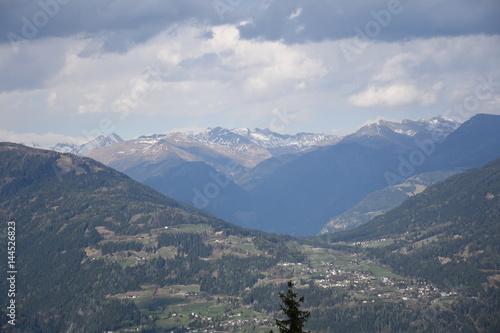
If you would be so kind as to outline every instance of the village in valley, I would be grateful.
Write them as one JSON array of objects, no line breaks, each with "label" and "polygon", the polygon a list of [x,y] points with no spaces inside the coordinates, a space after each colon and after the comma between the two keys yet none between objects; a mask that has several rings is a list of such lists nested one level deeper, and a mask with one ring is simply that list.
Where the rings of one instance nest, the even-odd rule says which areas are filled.
[{"label": "village in valley", "polygon": [[[387,268],[357,252],[347,252],[301,244],[293,240],[288,246],[303,253],[307,259],[302,262],[293,262],[281,261],[272,267],[261,272],[263,276],[253,287],[272,286],[276,289],[290,281],[294,282],[297,292],[301,294],[311,287],[317,287],[327,290],[338,290],[345,293],[346,304],[356,304],[360,305],[379,302],[403,302],[409,306],[450,302],[458,296],[456,292],[445,292],[422,280],[405,278],[393,273]],[[113,297],[131,300],[160,327],[184,327],[185,332],[245,331],[266,332],[273,326],[277,313],[267,313],[256,311],[251,304],[244,304],[243,297],[233,297],[225,295],[213,295],[200,290],[200,284],[167,286],[144,285],[142,290],[117,295]],[[239,257],[270,257],[270,254],[256,247],[251,237],[229,236],[206,225],[183,225],[154,230],[148,233],[135,236],[142,244],[154,247],[159,233],[196,233],[202,235],[205,243],[210,244],[214,248],[212,256],[203,259],[210,262],[228,254]],[[155,257],[173,258],[177,253],[174,246],[160,247],[150,252],[123,251],[104,255],[95,249],[88,249],[87,253],[94,258],[103,257],[107,260],[117,262],[124,266],[140,265]],[[383,239],[359,244],[349,244],[360,248],[371,246],[382,246],[391,241]],[[122,236],[118,237],[107,230],[99,229],[108,241],[120,241]],[[245,292],[250,292],[252,288],[246,288]]]}]

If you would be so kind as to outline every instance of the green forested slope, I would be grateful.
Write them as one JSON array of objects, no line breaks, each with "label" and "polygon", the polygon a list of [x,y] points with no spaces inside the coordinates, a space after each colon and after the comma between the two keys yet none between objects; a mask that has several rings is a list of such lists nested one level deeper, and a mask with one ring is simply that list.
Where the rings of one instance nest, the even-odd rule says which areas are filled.
[{"label": "green forested slope", "polygon": [[[179,203],[93,160],[54,152],[29,148],[17,144],[0,143],[0,233],[7,236],[7,221],[14,221],[16,229],[16,268],[18,272],[16,284],[17,328],[21,332],[99,332],[137,325],[141,322],[140,314],[134,303],[107,296],[139,289],[142,283],[196,283],[203,278],[202,288],[209,290],[214,283],[210,278],[215,266],[201,260],[214,250],[196,233],[186,236],[158,235],[158,243],[151,241],[151,245],[146,246],[143,237],[138,235],[181,225],[204,225],[215,232],[242,237],[252,236],[259,240],[260,248],[271,253],[263,265],[274,265],[279,259],[301,255],[285,249],[284,242],[290,238],[249,231],[214,218]],[[113,253],[138,250],[152,256],[144,265],[129,265],[113,258]],[[166,246],[173,241],[178,250],[176,256],[166,261],[154,253],[159,247]],[[232,284],[250,285],[259,274],[240,274],[230,271]],[[3,238],[0,248],[0,256],[7,259],[7,239]],[[2,312],[6,311],[7,293],[1,292]],[[0,290],[8,290],[7,279],[0,279]],[[6,259],[0,261],[0,270],[8,272]],[[4,328],[8,318],[3,312],[0,321]],[[99,255],[89,260],[89,251],[98,251]],[[235,295],[242,289],[240,285],[233,287]],[[217,283],[225,285],[227,281],[220,277]],[[222,257],[228,263],[231,257]],[[108,239],[111,233],[115,239]]]},{"label": "green forested slope", "polygon": [[[368,223],[351,230],[323,236],[328,241],[353,243],[363,246],[366,253],[391,268],[397,274],[416,277],[432,283],[444,290],[458,290],[461,295],[474,297],[465,301],[456,303],[454,310],[488,324],[489,330],[499,329],[500,297],[500,158],[478,169],[473,169],[451,177],[426,189],[423,193],[409,199],[398,207],[374,219]],[[377,240],[384,240],[388,246],[372,247],[365,245]]]},{"label": "green forested slope", "polygon": [[[93,160],[11,144],[1,143],[0,151],[0,234],[7,235],[8,221],[16,222],[16,327],[7,324],[6,305],[10,298],[5,291],[0,293],[0,332],[101,332],[105,331],[180,332],[200,330],[268,332],[279,313],[279,292],[287,279],[296,280],[299,294],[305,297],[304,307],[313,313],[306,327],[315,332],[495,332],[498,327],[498,276],[498,232],[493,221],[498,219],[498,164],[467,174],[471,181],[456,180],[464,193],[431,187],[428,195],[441,191],[462,204],[446,210],[448,203],[432,198],[428,202],[437,208],[414,203],[412,225],[401,215],[394,215],[394,226],[372,227],[362,236],[346,232],[344,244],[334,244],[316,239],[301,239],[249,230],[229,224],[173,200]],[[3,237],[0,248],[0,271],[7,272],[7,238]],[[387,237],[380,247],[364,245],[380,237]],[[477,210],[464,205],[474,192]],[[0,278],[0,291],[9,290],[8,280]],[[468,228],[470,215],[484,219]],[[450,224],[450,218],[458,208],[464,211]],[[435,216],[428,225],[419,216]]]}]

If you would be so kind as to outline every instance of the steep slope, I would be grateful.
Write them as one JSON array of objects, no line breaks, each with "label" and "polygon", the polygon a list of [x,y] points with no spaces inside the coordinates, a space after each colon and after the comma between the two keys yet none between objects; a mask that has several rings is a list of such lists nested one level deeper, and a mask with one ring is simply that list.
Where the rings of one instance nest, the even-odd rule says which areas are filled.
[{"label": "steep slope", "polygon": [[[458,304],[452,305],[452,309],[466,315],[469,319],[460,318],[455,315],[450,317],[450,323],[456,327],[471,319],[474,323],[466,331],[497,332],[500,328],[499,290],[500,264],[499,258],[500,248],[500,159],[496,159],[479,169],[474,169],[448,178],[444,181],[428,187],[425,191],[407,200],[398,207],[355,229],[321,236],[322,238],[331,242],[346,242],[354,244],[380,263],[392,268],[397,274],[416,277],[449,291],[454,290],[460,296],[473,296],[473,299],[461,300]],[[445,291],[442,295],[448,295]]]},{"label": "steep slope", "polygon": [[500,158],[479,169],[472,169],[464,173],[456,175],[429,187],[423,192],[407,200],[398,207],[352,230],[324,235],[330,241],[364,241],[384,239],[392,239],[394,243],[374,252],[385,262],[401,273],[421,277],[439,284],[457,287],[463,284],[476,290],[481,288],[481,283],[488,283],[488,277],[495,278],[500,271],[498,256],[500,252]]},{"label": "steep slope", "polygon": [[[132,180],[127,176],[90,159],[52,151],[35,149],[15,144],[0,143],[0,214],[4,220],[0,226],[0,232],[7,236],[7,228],[15,225],[15,264],[8,269],[6,260],[1,261],[0,268],[5,272],[15,269],[18,273],[16,283],[16,327],[23,332],[94,332],[113,331],[125,327],[148,328],[148,316],[143,317],[134,303],[113,295],[133,291],[139,292],[144,284],[156,284],[158,288],[167,285],[201,283],[202,290],[212,290],[214,269],[224,260],[224,266],[233,272],[225,279],[219,275],[218,281],[227,287],[223,292],[237,293],[254,284],[260,275],[254,265],[263,270],[281,260],[301,260],[302,255],[284,245],[290,239],[246,230],[218,220]],[[237,261],[221,255],[233,253],[228,245],[221,244],[215,251],[201,235],[216,237],[223,240],[229,237],[245,237],[247,253],[252,249],[252,253]],[[168,234],[165,228],[180,229],[183,225],[202,232]],[[0,324],[4,330],[7,326],[6,306],[2,306]],[[8,281],[1,278],[0,290],[9,290]],[[1,293],[0,303],[6,305],[9,301],[7,293]],[[1,246],[0,254],[7,259],[7,246]],[[242,267],[249,270],[246,274],[237,273]],[[204,260],[210,256],[210,264]],[[233,285],[230,290],[228,279]]]},{"label": "steep slope", "polygon": [[295,235],[310,235],[319,232],[321,228],[331,217],[342,213],[361,200],[370,193],[387,186],[382,173],[397,161],[397,155],[393,152],[404,148],[391,145],[381,148],[367,147],[355,142],[341,142],[334,146],[317,150],[304,155],[281,167],[250,192],[253,198],[258,216],[255,221],[256,227],[264,230],[276,232],[285,232]]},{"label": "steep slope", "polygon": [[468,168],[480,166],[500,156],[500,116],[487,114],[477,114],[448,136],[444,142],[436,144],[435,152],[429,157],[429,161],[423,165],[423,170],[452,168],[454,166],[459,166]]},{"label": "steep slope", "polygon": [[214,215],[226,220],[235,220],[231,213],[236,209],[244,209],[246,203],[248,203],[249,197],[248,193],[231,181],[226,174],[218,171],[203,162],[185,162],[168,170],[160,175],[147,178],[143,183],[176,199],[207,211]]},{"label": "steep slope", "polygon": [[[419,134],[410,135],[395,132],[394,125],[382,122],[364,127],[354,134],[346,137],[334,146],[308,153],[278,169],[250,193],[256,202],[255,207],[260,215],[255,220],[257,227],[268,231],[307,235],[318,233],[327,221],[353,207],[369,194],[391,185],[395,185],[416,174],[432,171],[444,171],[460,168],[476,167],[500,155],[500,142],[498,137],[500,132],[500,116],[478,115],[455,130],[452,138],[441,143],[432,143],[438,147],[428,155],[421,151],[421,144],[424,140],[431,141],[438,132],[441,138],[446,138],[446,133],[454,128],[452,124],[440,126],[434,121],[430,121],[426,137]],[[409,165],[417,152],[420,158],[415,165]],[[472,140],[466,147],[462,144],[468,140]],[[434,126],[439,128],[433,133]]]},{"label": "steep slope", "polygon": [[398,206],[408,198],[421,192],[427,187],[450,176],[459,172],[458,169],[453,171],[438,171],[421,174],[408,178],[404,183],[388,187],[370,194],[358,204],[344,213],[331,219],[321,230],[321,234],[351,229],[370,221],[375,217],[384,213]]},{"label": "steep slope", "polygon": [[296,152],[294,153],[283,154],[276,156],[272,157],[263,161],[254,167],[248,170],[238,179],[237,183],[244,189],[248,191],[253,189],[262,183],[262,181],[273,173],[280,167],[286,164],[303,155],[305,152]]}]

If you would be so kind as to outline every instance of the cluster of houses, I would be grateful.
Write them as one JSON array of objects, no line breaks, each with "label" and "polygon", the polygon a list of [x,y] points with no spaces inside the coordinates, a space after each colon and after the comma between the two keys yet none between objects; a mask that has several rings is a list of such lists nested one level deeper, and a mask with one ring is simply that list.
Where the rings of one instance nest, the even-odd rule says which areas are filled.
[{"label": "cluster of houses", "polygon": [[[309,277],[304,279],[308,283],[297,284],[297,288],[307,288],[312,284],[324,288],[345,288],[350,290],[353,294],[362,295],[360,302],[367,303],[363,298],[369,298],[370,302],[379,299],[393,299],[405,301],[430,301],[435,302],[440,298],[449,298],[458,296],[456,292],[447,292],[441,291],[436,287],[431,284],[425,282],[408,279],[400,279],[390,276],[375,276],[371,271],[357,270],[350,270],[336,266],[333,261],[320,263],[321,268],[314,268],[304,263],[294,263],[286,262],[277,264],[280,266],[292,269],[300,276]],[[368,264],[372,262],[351,262],[355,264]]]}]

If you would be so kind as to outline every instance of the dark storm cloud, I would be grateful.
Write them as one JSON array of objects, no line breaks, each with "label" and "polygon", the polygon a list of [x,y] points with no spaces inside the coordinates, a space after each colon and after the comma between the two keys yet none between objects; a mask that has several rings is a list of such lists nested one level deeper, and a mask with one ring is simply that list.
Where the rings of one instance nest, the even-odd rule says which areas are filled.
[{"label": "dark storm cloud", "polygon": [[159,33],[172,24],[194,19],[200,22],[220,20],[211,1],[185,0],[181,1],[149,0],[88,0],[84,1],[70,0],[41,0],[37,1],[3,1],[0,5],[0,43],[6,43],[17,42],[19,38],[25,41],[47,37],[64,37],[79,34],[87,35],[106,34],[107,38],[104,45],[106,50],[119,52],[125,50],[131,46],[145,41]]},{"label": "dark storm cloud", "polygon": [[[498,34],[500,30],[500,2],[495,0],[422,0],[418,1],[404,0],[381,0],[361,1],[343,0],[337,1],[310,0],[306,1],[275,1],[269,6],[268,10],[253,18],[253,24],[244,25],[240,29],[243,38],[261,38],[273,40],[283,39],[286,43],[298,43],[309,41],[333,40],[357,36],[356,27],[366,34],[366,28],[372,29],[370,37],[377,40],[393,41],[419,37],[426,38],[440,36],[454,36],[476,34]],[[301,9],[300,15],[293,17],[297,9]]]},{"label": "dark storm cloud", "polygon": [[309,41],[333,40],[356,36],[356,26],[363,31],[370,22],[378,22],[380,31],[372,24],[374,39],[393,41],[416,37],[453,36],[475,34],[498,34],[500,30],[500,0],[486,0],[351,0],[304,0],[300,1],[280,0],[128,0],[55,0],[21,1],[5,0],[0,3],[0,43],[8,43],[20,39],[24,41],[51,36],[63,37],[78,34],[105,34],[104,51],[122,52],[134,45],[142,43],[175,23],[187,21],[210,24],[236,23],[243,20],[252,20],[249,24],[240,27],[242,38],[259,38],[267,40],[283,40],[288,43],[298,43]]}]

